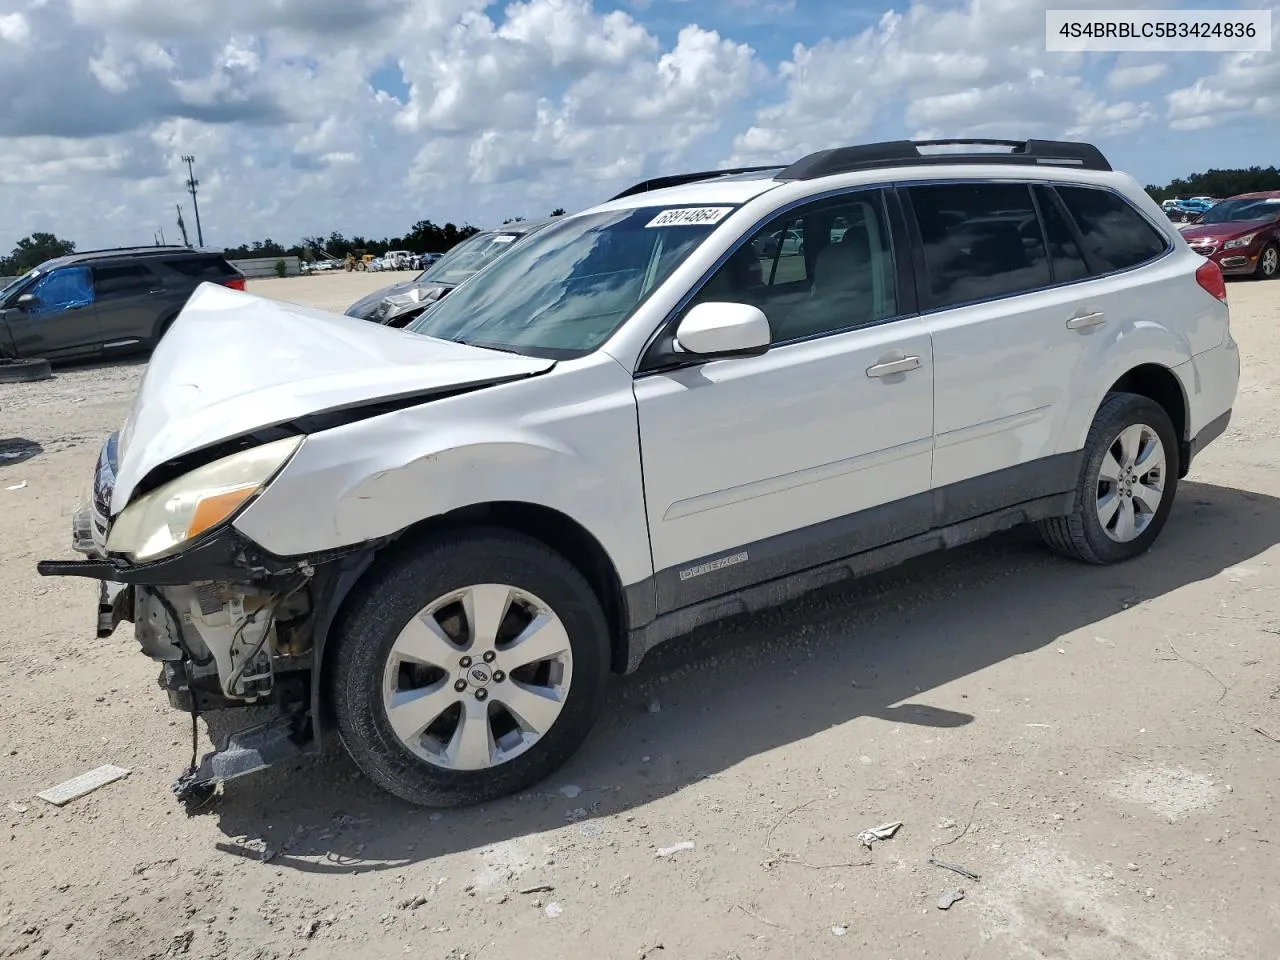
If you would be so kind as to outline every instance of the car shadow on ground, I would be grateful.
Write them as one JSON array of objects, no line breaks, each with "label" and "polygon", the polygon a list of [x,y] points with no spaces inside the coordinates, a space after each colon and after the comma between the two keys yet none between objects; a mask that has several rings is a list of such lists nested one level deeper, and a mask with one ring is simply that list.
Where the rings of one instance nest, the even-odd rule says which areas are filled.
[{"label": "car shadow on ground", "polygon": [[0,467],[16,465],[31,459],[43,452],[43,446],[38,442],[24,438],[0,438]]},{"label": "car shadow on ground", "polygon": [[[1050,645],[1065,634],[1244,562],[1280,542],[1280,499],[1205,483],[1184,482],[1163,536],[1145,557],[1105,569],[1063,561],[1046,552],[1031,529],[1016,530],[974,545],[933,555],[762,614],[707,629],[654,650],[639,672],[616,683],[611,705],[585,747],[552,779],[520,795],[478,807],[433,813],[392,799],[369,784],[333,742],[327,756],[233,781],[205,810],[228,839],[219,849],[257,858],[263,841],[272,849],[274,867],[319,873],[356,873],[386,870],[563,826],[570,808],[582,808],[590,817],[614,814],[651,802],[763,752],[791,744],[861,716],[946,729],[973,723],[973,716],[929,705],[929,691],[1016,656]],[[558,789],[567,784],[581,786],[582,794],[569,801]]]}]

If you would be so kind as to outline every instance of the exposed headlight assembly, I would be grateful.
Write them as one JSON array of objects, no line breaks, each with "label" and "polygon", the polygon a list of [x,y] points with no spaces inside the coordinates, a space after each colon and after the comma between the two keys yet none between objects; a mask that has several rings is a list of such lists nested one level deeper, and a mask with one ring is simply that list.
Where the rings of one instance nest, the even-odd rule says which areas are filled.
[{"label": "exposed headlight assembly", "polygon": [[301,445],[303,437],[285,438],[242,451],[196,469],[151,491],[126,507],[112,524],[107,542],[108,552],[124,554],[137,561],[155,560],[178,552],[189,541],[223,523],[265,487]]},{"label": "exposed headlight assembly", "polygon": [[1257,233],[1250,234],[1234,239],[1226,241],[1223,245],[1223,249],[1236,249],[1246,247],[1253,242]]}]

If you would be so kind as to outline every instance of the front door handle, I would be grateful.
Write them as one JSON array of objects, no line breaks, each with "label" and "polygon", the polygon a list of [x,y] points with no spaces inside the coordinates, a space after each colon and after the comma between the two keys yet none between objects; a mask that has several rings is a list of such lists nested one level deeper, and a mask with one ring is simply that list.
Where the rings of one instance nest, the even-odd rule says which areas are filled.
[{"label": "front door handle", "polygon": [[920,357],[916,356],[899,356],[892,359],[885,358],[880,362],[867,368],[866,375],[873,378],[887,377],[895,374],[905,373],[919,368],[921,364]]},{"label": "front door handle", "polygon": [[1066,321],[1066,327],[1073,330],[1082,329],[1100,325],[1106,322],[1105,314],[1100,311],[1091,312],[1075,315]]}]

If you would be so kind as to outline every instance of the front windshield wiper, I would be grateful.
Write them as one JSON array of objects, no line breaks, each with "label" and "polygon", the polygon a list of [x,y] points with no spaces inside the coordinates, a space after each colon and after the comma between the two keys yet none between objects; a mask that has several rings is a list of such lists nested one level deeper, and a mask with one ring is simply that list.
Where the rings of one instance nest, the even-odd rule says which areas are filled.
[{"label": "front windshield wiper", "polygon": [[500,345],[496,343],[481,340],[462,338],[447,338],[454,342],[463,345],[486,349],[516,355],[525,355],[513,348],[509,345]]}]

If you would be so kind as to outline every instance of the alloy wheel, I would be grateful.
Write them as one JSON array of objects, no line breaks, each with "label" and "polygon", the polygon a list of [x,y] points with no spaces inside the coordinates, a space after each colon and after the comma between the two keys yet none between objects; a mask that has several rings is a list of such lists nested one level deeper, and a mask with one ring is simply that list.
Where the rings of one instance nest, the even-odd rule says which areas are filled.
[{"label": "alloy wheel", "polygon": [[1162,442],[1154,428],[1145,424],[1134,424],[1123,429],[1109,447],[1102,460],[1097,485],[1096,509],[1103,531],[1114,541],[1127,544],[1141,536],[1156,514],[1164,495],[1167,472],[1167,458]]},{"label": "alloy wheel", "polygon": [[524,753],[548,733],[562,711],[571,684],[573,664],[569,638],[563,623],[545,602],[528,591],[502,584],[477,584],[447,594],[430,603],[409,620],[391,647],[383,675],[383,703],[389,725],[404,745],[418,757],[437,766],[455,770],[484,770],[504,763]]}]

